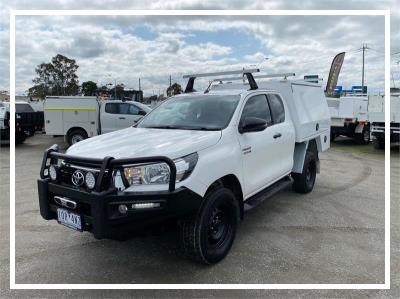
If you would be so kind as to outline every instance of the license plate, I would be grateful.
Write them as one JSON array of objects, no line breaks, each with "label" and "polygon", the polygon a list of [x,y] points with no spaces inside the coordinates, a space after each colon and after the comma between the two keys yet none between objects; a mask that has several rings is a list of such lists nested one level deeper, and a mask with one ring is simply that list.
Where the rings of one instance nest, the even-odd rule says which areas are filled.
[{"label": "license plate", "polygon": [[77,214],[61,208],[57,208],[57,218],[59,223],[73,229],[77,230],[82,231],[81,218],[81,216]]}]

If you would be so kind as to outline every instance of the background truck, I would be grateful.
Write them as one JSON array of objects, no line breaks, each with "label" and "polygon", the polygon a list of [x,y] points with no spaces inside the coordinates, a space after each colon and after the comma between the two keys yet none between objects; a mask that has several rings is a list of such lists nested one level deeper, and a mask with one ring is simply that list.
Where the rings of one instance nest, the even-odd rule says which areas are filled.
[{"label": "background truck", "polygon": [[368,119],[368,96],[345,96],[340,98],[332,98],[328,97],[327,100],[331,117],[331,142],[340,135],[346,136],[354,139],[359,144],[368,144],[370,140],[370,125]]},{"label": "background truck", "polygon": [[1,133],[0,137],[0,141],[5,140],[9,140],[10,138],[9,119],[10,121],[9,107],[8,103],[6,103],[0,102],[0,131]]},{"label": "background truck", "polygon": [[64,135],[67,142],[71,145],[87,138],[125,128],[131,126],[151,110],[148,106],[134,101],[127,101],[111,100],[99,101],[96,97],[78,96],[47,96],[44,106],[45,116],[45,130],[47,135],[60,136]]},{"label": "background truck", "polygon": [[[34,110],[29,103],[22,101],[17,101],[15,104],[15,127],[16,125],[15,134],[15,140],[16,144],[23,143],[27,137],[34,135],[36,131],[42,131],[44,124],[44,117],[43,112]],[[9,119],[10,121],[10,110],[9,103],[3,102],[0,106],[0,120],[1,136],[2,140],[9,140],[10,129]]]},{"label": "background truck", "polygon": [[[376,149],[383,149],[385,146],[385,97],[380,95],[373,110],[369,114],[371,125],[371,136],[373,144]],[[400,93],[391,93],[390,100],[390,142],[392,143],[400,141]]]}]

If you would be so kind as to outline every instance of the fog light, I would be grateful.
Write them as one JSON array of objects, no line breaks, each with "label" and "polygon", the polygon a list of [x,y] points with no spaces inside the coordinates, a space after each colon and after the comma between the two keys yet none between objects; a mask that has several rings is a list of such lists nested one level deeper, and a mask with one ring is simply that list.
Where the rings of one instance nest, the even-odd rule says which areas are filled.
[{"label": "fog light", "polygon": [[152,202],[148,203],[136,203],[132,204],[132,208],[135,209],[141,209],[156,208],[160,207],[160,203],[158,202]]},{"label": "fog light", "polygon": [[128,210],[128,207],[126,205],[122,204],[118,206],[118,211],[122,214],[126,214]]},{"label": "fog light", "polygon": [[95,178],[94,174],[91,172],[87,172],[85,177],[85,181],[86,185],[89,189],[93,189],[95,186],[96,181]]},{"label": "fog light", "polygon": [[49,170],[48,170],[50,178],[54,181],[57,179],[57,171],[54,165],[50,165],[49,168]]}]

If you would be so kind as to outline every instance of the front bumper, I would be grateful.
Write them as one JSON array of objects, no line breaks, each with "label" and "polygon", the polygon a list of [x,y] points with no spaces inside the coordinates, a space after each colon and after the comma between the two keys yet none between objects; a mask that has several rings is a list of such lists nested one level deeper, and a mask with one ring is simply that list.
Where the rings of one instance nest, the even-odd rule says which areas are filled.
[{"label": "front bumper", "polygon": [[[182,187],[173,191],[147,192],[124,192],[113,190],[114,191],[95,192],[87,193],[68,186],[59,185],[52,182],[48,179],[38,179],[38,185],[40,214],[45,220],[57,219],[57,208],[67,209],[81,216],[82,229],[93,233],[94,237],[98,239],[106,238],[111,239],[120,239],[133,234],[142,232],[147,229],[156,226],[170,219],[178,219],[195,213],[200,206],[202,198],[200,196],[186,188]],[[131,207],[133,203],[148,203],[155,202],[160,203],[160,207],[144,209],[129,209],[126,214],[121,214],[118,210],[118,206],[121,204]],[[70,209],[60,205],[53,200],[55,196],[67,198],[75,202],[77,205],[75,209]]]},{"label": "front bumper", "polygon": [[[373,139],[384,139],[385,137],[385,123],[373,123],[371,129],[371,134]],[[390,141],[393,142],[399,142],[400,140],[400,124],[391,122],[390,125]]]},{"label": "front bumper", "polygon": [[[194,214],[199,209],[203,197],[184,187],[175,189],[176,169],[174,162],[168,158],[162,156],[138,158],[116,159],[109,157],[102,159],[77,157],[64,154],[58,152],[58,147],[55,145],[45,151],[40,172],[41,177],[38,181],[39,204],[41,216],[46,220],[57,219],[57,208],[63,208],[81,216],[82,230],[92,232],[95,238],[123,239],[124,238],[170,219],[175,219]],[[134,192],[124,192],[114,187],[110,182],[113,171],[120,170],[123,165],[131,165],[137,163],[154,163],[157,162],[165,162],[170,168],[170,178],[168,191]],[[76,187],[61,181],[51,181],[48,175],[49,162],[56,164],[60,160],[71,164],[94,168],[98,171],[95,188],[91,191],[81,187]],[[132,205],[139,203],[157,203],[158,207],[144,207],[140,209]],[[128,209],[126,213],[122,213],[118,210],[119,205],[125,205]]]}]

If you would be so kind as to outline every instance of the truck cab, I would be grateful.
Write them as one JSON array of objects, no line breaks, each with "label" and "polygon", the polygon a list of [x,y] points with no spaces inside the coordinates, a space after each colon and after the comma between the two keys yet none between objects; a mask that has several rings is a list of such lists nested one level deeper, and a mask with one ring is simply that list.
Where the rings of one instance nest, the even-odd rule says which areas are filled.
[{"label": "truck cab", "polygon": [[45,130],[47,135],[58,136],[65,136],[66,141],[71,145],[93,136],[111,132],[129,127],[135,124],[138,120],[152,110],[145,105],[134,101],[108,100],[99,100],[95,97],[81,96],[47,96],[44,106],[45,116]]},{"label": "truck cab", "polygon": [[100,112],[101,134],[108,133],[117,130],[126,128],[133,125],[151,110],[148,106],[137,102],[129,101],[109,100],[111,101],[104,101],[100,102]]},{"label": "truck cab", "polygon": [[[97,238],[122,239],[171,221],[177,224],[180,230],[183,254],[193,260],[206,264],[213,264],[222,260],[228,253],[234,241],[239,220],[243,219],[246,212],[255,208],[265,200],[279,191],[291,186],[296,193],[308,193],[313,190],[320,167],[319,154],[329,148],[330,116],[323,89],[320,85],[301,81],[287,80],[285,74],[267,77],[284,77],[283,80],[262,82],[261,78],[253,76],[258,69],[213,73],[187,75],[188,81],[184,94],[171,97],[140,120],[136,126],[84,140],[70,147],[66,153],[60,153],[57,144],[45,151],[38,181],[40,213],[45,220],[55,219],[61,224],[79,231],[89,231]],[[196,77],[217,77],[204,92],[195,91],[193,85]],[[225,82],[218,75],[236,75],[247,78],[247,82],[236,84]]]}]

